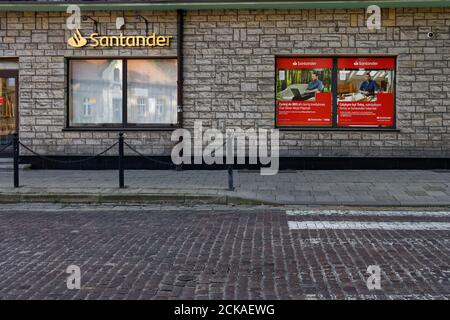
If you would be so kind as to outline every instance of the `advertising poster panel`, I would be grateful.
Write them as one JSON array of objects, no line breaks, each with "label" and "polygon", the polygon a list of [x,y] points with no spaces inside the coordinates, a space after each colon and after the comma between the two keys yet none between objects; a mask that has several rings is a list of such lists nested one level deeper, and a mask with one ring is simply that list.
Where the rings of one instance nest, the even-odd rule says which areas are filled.
[{"label": "advertising poster panel", "polygon": [[338,58],[338,77],[337,94],[338,98],[337,107],[337,123],[338,127],[356,127],[360,126],[369,127],[390,127],[394,126],[394,96],[393,92],[394,82],[395,62],[394,58],[353,58]]},{"label": "advertising poster panel", "polygon": [[317,126],[332,127],[332,74],[333,58],[313,58],[305,57],[303,58],[277,58],[276,69],[276,112],[277,126]]}]

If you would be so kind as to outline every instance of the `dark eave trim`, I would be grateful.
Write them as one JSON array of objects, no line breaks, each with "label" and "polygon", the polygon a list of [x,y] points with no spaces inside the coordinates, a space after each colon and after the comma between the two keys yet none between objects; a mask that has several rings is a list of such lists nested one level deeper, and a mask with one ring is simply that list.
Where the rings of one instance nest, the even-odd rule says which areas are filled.
[{"label": "dark eave trim", "polygon": [[48,12],[58,12],[66,11],[68,5],[75,4],[79,5],[82,10],[86,10],[93,11],[98,10],[102,11],[121,10],[176,10],[180,9],[185,10],[222,9],[327,9],[348,9],[365,8],[370,5],[377,5],[383,8],[420,8],[443,7],[450,7],[450,0],[399,0],[347,1],[339,0],[341,1],[270,1],[214,2],[185,2],[145,3],[141,2],[105,3],[81,3],[72,2],[64,4],[60,3],[51,2],[40,3],[24,1],[20,2],[0,3],[0,11],[25,11]]}]

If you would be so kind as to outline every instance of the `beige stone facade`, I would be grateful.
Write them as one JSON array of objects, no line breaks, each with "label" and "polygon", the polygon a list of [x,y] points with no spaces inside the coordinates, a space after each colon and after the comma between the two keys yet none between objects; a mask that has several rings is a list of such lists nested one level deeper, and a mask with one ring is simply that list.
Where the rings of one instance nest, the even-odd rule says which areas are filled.
[{"label": "beige stone facade", "polygon": [[[431,8],[427,9],[383,9],[382,29],[370,32],[365,26],[365,10],[216,10],[186,11],[184,30],[184,128],[192,128],[195,119],[204,120],[204,126],[224,127],[256,127],[273,128],[275,123],[275,55],[282,54],[398,54],[396,97],[397,131],[320,131],[305,130],[280,132],[281,156],[397,157],[450,157],[450,8]],[[176,34],[176,11],[138,12],[149,19],[149,32],[176,36],[170,48],[150,48],[116,49],[88,48],[72,49],[65,43],[72,33],[65,28],[66,13],[24,12],[0,12],[0,57],[17,57],[19,61],[19,130],[21,141],[40,153],[50,155],[91,155],[116,142],[118,131],[66,131],[67,57],[127,57],[176,56],[178,41]],[[126,139],[147,155],[169,155],[173,144],[170,140],[171,131],[126,131]],[[100,33],[116,35],[115,18],[121,12],[83,12],[96,19]],[[125,12],[126,35],[140,35],[145,28],[145,24],[135,19],[136,12]],[[82,31],[93,31],[93,23],[83,22]],[[431,29],[436,35],[434,39],[428,39],[427,34]]]}]

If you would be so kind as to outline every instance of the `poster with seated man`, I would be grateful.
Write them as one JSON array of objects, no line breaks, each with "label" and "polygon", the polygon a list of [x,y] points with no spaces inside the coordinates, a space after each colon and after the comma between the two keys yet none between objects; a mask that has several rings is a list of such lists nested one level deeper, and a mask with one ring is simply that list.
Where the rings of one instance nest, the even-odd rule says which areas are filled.
[{"label": "poster with seated man", "polygon": [[332,59],[328,58],[318,58],[301,57],[297,58],[277,58],[277,125],[282,126],[331,126],[331,114],[332,96],[331,92],[332,74]]}]

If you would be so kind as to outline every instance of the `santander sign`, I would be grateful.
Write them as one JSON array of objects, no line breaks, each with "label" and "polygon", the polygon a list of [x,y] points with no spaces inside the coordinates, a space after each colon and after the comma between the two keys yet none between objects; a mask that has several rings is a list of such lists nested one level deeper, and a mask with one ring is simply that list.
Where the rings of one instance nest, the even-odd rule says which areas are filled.
[{"label": "santander sign", "polygon": [[352,64],[354,64],[354,66],[362,67],[371,66],[378,66],[379,63],[376,61],[356,61]]},{"label": "santander sign", "polygon": [[388,70],[395,69],[395,57],[356,57],[354,58],[338,58],[338,68],[341,69],[384,69]]}]

